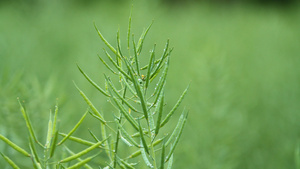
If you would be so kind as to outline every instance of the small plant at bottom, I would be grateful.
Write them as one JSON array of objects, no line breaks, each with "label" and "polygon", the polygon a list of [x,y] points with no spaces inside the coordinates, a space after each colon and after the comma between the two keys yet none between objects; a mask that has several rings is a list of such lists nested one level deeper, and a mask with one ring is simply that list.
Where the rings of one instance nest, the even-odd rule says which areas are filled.
[{"label": "small plant at bottom", "polygon": [[[105,39],[100,31],[95,27],[100,38],[109,50],[104,49],[104,53],[107,58],[99,57],[100,60],[114,76],[116,76],[117,82],[114,82],[114,78],[104,74],[105,88],[102,88],[92,80],[82,68],[78,66],[79,70],[89,83],[93,85],[100,93],[106,97],[116,110],[111,113],[112,121],[108,121],[79,87],[74,83],[80,94],[88,105],[88,109],[71,131],[66,134],[58,130],[57,123],[58,107],[56,106],[54,113],[50,112],[45,144],[42,144],[37,138],[30,120],[24,106],[20,103],[21,111],[25,120],[27,128],[29,132],[29,152],[15,144],[4,136],[0,134],[0,139],[17,151],[32,160],[33,167],[38,169],[59,168],[79,168],[82,166],[88,169],[92,169],[91,165],[106,169],[113,168],[141,168],[145,167],[150,168],[172,168],[174,150],[178,144],[179,139],[181,135],[187,119],[188,112],[184,110],[178,120],[177,124],[173,130],[169,131],[168,123],[171,118],[181,103],[188,90],[188,86],[183,92],[171,110],[166,110],[165,105],[165,87],[172,48],[169,47],[169,39],[167,42],[160,58],[156,58],[155,44],[150,53],[149,62],[143,65],[140,60],[142,50],[145,38],[152,24],[144,31],[136,44],[133,33],[131,36],[131,17],[130,15],[127,38],[127,55],[121,50],[119,30],[117,33],[117,43],[115,48]],[[90,129],[89,132],[95,141],[73,136],[72,135],[83,122],[87,115],[90,115],[99,121],[101,127],[96,129],[101,135],[101,140]],[[76,153],[66,144],[67,139],[89,147]],[[7,156],[1,153],[4,159],[14,168],[20,168],[14,161]],[[105,162],[99,160],[95,157],[106,155]]]}]

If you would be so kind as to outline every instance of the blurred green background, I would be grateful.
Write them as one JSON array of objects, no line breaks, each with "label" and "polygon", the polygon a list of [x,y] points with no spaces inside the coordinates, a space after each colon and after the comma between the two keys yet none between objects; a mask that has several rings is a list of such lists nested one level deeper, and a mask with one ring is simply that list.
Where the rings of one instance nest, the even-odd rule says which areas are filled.
[{"label": "blurred green background", "polygon": [[[106,70],[97,58],[97,54],[103,55],[102,49],[104,45],[99,38],[93,26],[94,21],[107,39],[114,45],[116,31],[120,27],[121,37],[125,43],[128,17],[133,3],[132,31],[137,35],[154,20],[154,24],[146,40],[145,53],[156,43],[161,52],[168,37],[174,49],[172,56],[167,85],[166,96],[167,108],[172,106],[190,81],[191,85],[189,92],[183,103],[190,111],[188,122],[178,147],[175,152],[174,169],[296,169],[295,153],[299,140],[300,122],[300,10],[297,0],[282,1],[254,0],[234,1],[226,0],[202,1],[192,0],[186,1],[156,0],[124,1],[120,0],[108,1],[40,1],[36,0],[24,1],[1,1],[0,5],[0,132],[21,145],[27,146],[27,134],[16,97],[24,100],[32,122],[37,128],[37,133],[42,137],[46,130],[49,109],[53,109],[57,98],[60,109],[61,128],[67,133],[81,116],[87,107],[74,86],[72,80],[76,82],[96,104],[98,108],[104,111],[110,108],[104,97],[88,84],[77,69],[76,63],[83,67],[99,84],[104,85],[103,74]],[[17,154],[1,142],[0,151],[17,158]],[[8,168],[5,161],[0,157],[0,168]],[[27,162],[18,161],[26,168]],[[177,118],[173,118],[174,125]]]}]

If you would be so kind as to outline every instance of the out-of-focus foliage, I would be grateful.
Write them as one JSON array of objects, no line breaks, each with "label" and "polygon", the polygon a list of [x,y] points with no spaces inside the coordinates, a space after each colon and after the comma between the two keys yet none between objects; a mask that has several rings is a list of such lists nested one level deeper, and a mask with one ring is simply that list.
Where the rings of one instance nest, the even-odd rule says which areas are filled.
[{"label": "out-of-focus foliage", "polygon": [[[229,5],[236,4],[244,3],[248,4],[267,5],[273,5],[286,6],[293,5],[299,3],[299,0],[153,0],[153,1],[165,3],[169,4],[177,4],[196,3],[207,3],[220,4],[218,3],[225,4],[231,4]],[[128,0],[108,0],[110,1],[104,0],[69,0],[68,2],[79,5],[86,6],[92,5],[101,2],[109,2],[109,1],[113,3],[123,4],[129,2]],[[13,3],[18,3],[31,5],[32,6],[40,4],[46,2],[43,0],[28,0],[24,1],[20,0],[15,0]],[[3,3],[11,3],[13,2],[9,0],[0,0],[0,4]]]},{"label": "out-of-focus foliage", "polygon": [[248,4],[265,5],[272,5],[287,6],[292,5],[300,2],[298,1],[300,0],[162,0],[160,1],[165,2],[169,4],[180,3],[178,4],[188,3],[193,2],[191,3],[201,2],[218,4],[220,4],[218,3],[231,5],[243,3]]},{"label": "out-of-focus foliage", "polygon": [[[296,5],[285,8],[271,6],[262,8],[256,5],[217,5],[202,3],[193,3],[180,6],[162,5],[156,1],[141,0],[134,3],[133,14],[133,32],[142,32],[141,28],[154,18],[155,22],[149,34],[149,39],[144,48],[151,49],[153,43],[163,47],[167,38],[171,38],[170,45],[175,47],[170,60],[171,65],[165,93],[172,97],[165,101],[167,106],[172,106],[186,86],[185,82],[191,80],[191,86],[184,103],[190,110],[187,126],[176,151],[177,156],[174,160],[174,168],[217,169],[271,169],[296,168],[294,153],[298,143],[300,127],[299,121],[300,99],[300,55],[299,41],[300,33],[300,8]],[[87,63],[81,65],[88,73],[96,69],[99,73],[89,75],[104,87],[103,76],[104,68],[96,56],[101,53],[104,46],[98,38],[93,26],[94,20],[110,43],[116,42],[116,27],[126,27],[130,9],[132,2],[110,3],[101,1],[90,3],[93,5],[82,5],[68,1],[42,1],[33,5],[14,2],[2,2],[0,6],[0,79],[0,103],[1,125],[0,131],[14,133],[10,136],[18,139],[20,134],[26,135],[26,129],[19,127],[24,125],[16,99],[18,97],[25,102],[29,115],[42,117],[37,121],[32,121],[34,126],[38,126],[40,120],[47,122],[49,109],[54,107],[57,97],[59,100],[61,125],[68,131],[82,115],[86,107],[73,85],[72,80],[85,89],[88,96],[101,106],[97,107],[105,112],[111,112],[105,99],[99,99],[91,86],[85,86],[85,81],[76,68],[76,63]],[[15,154],[0,143],[0,150],[13,158]],[[20,124],[11,124],[12,118],[20,118]],[[5,162],[0,157],[0,166],[5,168]],[[78,130],[76,134],[85,137],[83,132]],[[126,31],[121,31],[121,36],[126,38]],[[21,78],[14,82],[19,73]],[[92,121],[85,126],[94,125]],[[24,140],[17,140],[20,145]],[[40,132],[47,132],[43,128]],[[145,57],[150,53],[145,52]]]}]

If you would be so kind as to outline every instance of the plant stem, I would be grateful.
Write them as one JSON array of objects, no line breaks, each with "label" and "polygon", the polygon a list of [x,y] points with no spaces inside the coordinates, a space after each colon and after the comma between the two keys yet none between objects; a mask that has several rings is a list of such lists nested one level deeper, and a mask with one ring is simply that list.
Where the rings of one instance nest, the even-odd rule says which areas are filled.
[{"label": "plant stem", "polygon": [[[119,141],[120,133],[119,126],[117,130],[116,141],[114,155],[114,162],[113,167],[116,168],[117,160],[117,154]],[[122,118],[122,114],[120,109],[120,115],[118,123],[121,124]],[[123,97],[125,100],[126,92],[127,86],[126,88],[126,85],[124,88]],[[124,101],[122,101],[122,104],[124,104]]]},{"label": "plant stem", "polygon": [[148,124],[148,132],[150,140],[150,145],[151,151],[153,162],[154,169],[157,169],[156,162],[155,154],[154,147],[152,141],[154,138],[154,136],[151,131],[149,123]]}]

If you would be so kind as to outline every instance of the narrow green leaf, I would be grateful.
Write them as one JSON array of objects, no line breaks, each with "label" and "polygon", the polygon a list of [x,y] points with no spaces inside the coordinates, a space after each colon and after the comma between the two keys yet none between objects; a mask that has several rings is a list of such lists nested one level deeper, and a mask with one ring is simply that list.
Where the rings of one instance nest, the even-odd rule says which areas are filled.
[{"label": "narrow green leaf", "polygon": [[121,169],[126,169],[126,166],[119,161],[121,160],[117,161],[117,162]]},{"label": "narrow green leaf", "polygon": [[122,68],[116,63],[105,49],[103,49],[106,55],[112,63],[124,76],[130,80],[131,80],[131,78],[126,72],[125,73],[123,69],[122,71]]},{"label": "narrow green leaf", "polygon": [[168,140],[166,141],[166,145],[167,147],[179,132],[183,126],[183,122],[185,118],[184,113],[184,111],[183,111],[180,117],[179,118],[179,119],[176,126]]},{"label": "narrow green leaf", "polygon": [[98,54],[98,57],[103,64],[114,74],[118,74],[104,61]]},{"label": "narrow green leaf", "polygon": [[38,141],[33,130],[30,120],[27,113],[21,103],[19,99],[18,100],[21,110],[22,113],[25,121],[26,123],[26,125],[31,136],[34,140],[35,142],[39,142]]},{"label": "narrow green leaf", "polygon": [[134,39],[134,35],[132,35],[132,39],[133,47],[134,55],[136,67],[137,75],[140,76],[140,71],[139,64],[138,53],[137,55],[136,45]]},{"label": "narrow green leaf", "polygon": [[33,155],[33,158],[31,158],[33,163],[34,168],[37,169],[42,169],[41,164],[40,166],[39,158],[36,153],[35,151],[34,153],[35,149],[34,151],[32,145],[34,144],[29,144],[29,147]]},{"label": "narrow green leaf", "polygon": [[[132,100],[136,103],[142,105],[141,101],[138,100],[140,99],[134,99],[136,100]],[[149,102],[144,101],[146,102],[144,103],[148,106],[152,106],[153,104]],[[143,119],[145,117],[140,117],[140,119]],[[149,110],[151,109],[149,108],[148,108]],[[146,108],[147,108],[147,107],[146,106]],[[144,113],[143,112],[143,114],[144,114]]]},{"label": "narrow green leaf", "polygon": [[120,31],[118,28],[117,35],[117,48],[118,56],[122,56],[121,57],[123,56],[121,49],[120,35]]},{"label": "narrow green leaf", "polygon": [[129,169],[135,169],[133,166],[122,159],[119,159],[123,165],[124,164],[126,167],[126,169],[128,168]]},{"label": "narrow green leaf", "polygon": [[14,169],[20,169],[20,167],[17,167],[19,166],[8,157],[2,153],[0,151],[0,153],[5,160],[5,162],[6,160],[8,164]]},{"label": "narrow green leaf", "polygon": [[[141,70],[145,70],[148,69],[149,64],[148,66],[148,64],[143,67],[139,69]],[[161,60],[161,58],[156,60],[155,59],[154,64],[158,64]]]},{"label": "narrow green leaf", "polygon": [[138,97],[136,93],[132,88],[130,84],[129,86],[129,84],[125,78],[124,75],[121,74],[121,78],[122,82],[124,82],[125,85],[133,95],[134,97]]},{"label": "narrow green leaf", "polygon": [[95,149],[101,145],[101,144],[107,139],[103,140],[102,141],[95,144],[85,149],[80,152],[70,156],[60,161],[60,163],[63,163],[71,161],[80,157]]},{"label": "narrow green leaf", "polygon": [[140,37],[137,47],[137,53],[140,54],[142,49],[144,40],[146,36],[154,21],[153,19],[151,23],[145,31],[144,31]]},{"label": "narrow green leaf", "polygon": [[109,85],[113,90],[114,92],[118,97],[118,98],[122,100],[123,102],[124,103],[132,110],[136,112],[138,112],[138,110],[131,105],[127,100],[123,98],[124,97],[120,95],[117,90],[114,86],[109,78],[105,76],[106,79]]},{"label": "narrow green leaf", "polygon": [[[98,116],[91,112],[88,113],[93,116],[95,118],[101,122],[102,125],[103,123],[102,124],[103,120]],[[107,125],[106,123],[105,125]]]},{"label": "narrow green leaf", "polygon": [[33,156],[34,159],[35,157],[35,159],[39,164],[40,162],[40,160],[36,150],[36,147],[31,137],[29,137],[29,146],[31,150],[31,152]]},{"label": "narrow green leaf", "polygon": [[111,151],[112,152],[109,145],[108,140],[109,137],[107,137],[106,130],[106,128],[104,124],[102,122],[101,125],[101,130],[102,138],[104,141],[105,139],[104,144],[105,151],[111,162],[112,160],[112,155]]},{"label": "narrow green leaf", "polygon": [[133,145],[121,135],[120,136],[121,140],[127,145],[130,147],[134,146]]},{"label": "narrow green leaf", "polygon": [[92,110],[99,118],[102,123],[105,124],[106,124],[106,122],[102,116],[92,103],[88,98],[78,87],[75,83],[74,81],[74,84],[77,89],[80,93],[80,94]]},{"label": "narrow green leaf", "polygon": [[152,135],[151,136],[155,134],[153,133],[155,128],[154,120],[153,113],[151,111],[147,111],[150,113],[148,115],[149,119],[148,123],[149,123],[150,130]]},{"label": "narrow green leaf", "polygon": [[149,154],[149,150],[145,139],[144,136],[142,128],[139,122],[139,128],[140,136],[143,147],[147,153],[148,154]]},{"label": "narrow green leaf", "polygon": [[96,26],[94,22],[94,26],[96,30],[97,31],[99,36],[101,39],[105,44],[113,53],[117,55],[117,51],[111,46],[103,36]]},{"label": "narrow green leaf", "polygon": [[49,117],[48,128],[47,135],[45,147],[48,149],[50,148],[51,138],[52,140],[53,133],[52,129],[53,129],[52,117],[52,113],[50,109],[50,112]]},{"label": "narrow green leaf", "polygon": [[13,148],[17,151],[26,156],[29,157],[31,156],[28,152],[23,149],[15,144],[15,143],[12,142],[8,139],[2,135],[0,133],[0,139],[2,140],[7,144]]},{"label": "narrow green leaf", "polygon": [[165,156],[165,144],[163,144],[162,147],[161,161],[160,169],[164,169],[164,165],[165,161],[164,162]]},{"label": "narrow green leaf", "polygon": [[50,158],[53,157],[57,144],[55,143],[57,143],[58,135],[58,131],[56,131],[53,137],[53,140],[50,147],[50,155],[49,156]]},{"label": "narrow green leaf", "polygon": [[173,153],[175,149],[175,148],[177,145],[179,141],[179,139],[181,135],[185,124],[187,119],[188,113],[188,111],[185,116],[181,126],[180,125],[180,129],[179,132],[178,132],[174,142],[174,144],[172,144],[171,149],[168,155],[167,156],[165,161],[167,162],[169,160]]},{"label": "narrow green leaf", "polygon": [[[84,139],[72,136],[68,136],[70,137],[68,139],[81,144],[89,146],[96,144],[95,143],[85,140]],[[64,133],[60,133],[58,134],[64,137],[65,137],[68,135]]]},{"label": "narrow green leaf", "polygon": [[[139,131],[131,135],[131,137],[140,137],[140,132]],[[149,131],[147,130],[145,130],[143,131],[144,135],[148,134]]]},{"label": "narrow green leaf", "polygon": [[148,69],[146,77],[146,81],[145,88],[147,89],[149,84],[150,78],[150,74],[152,70],[153,65],[155,58],[155,49],[156,45],[155,43],[153,50],[151,52],[150,61],[149,59]]},{"label": "narrow green leaf", "polygon": [[126,110],[120,102],[119,104],[119,102],[114,96],[112,97],[113,99],[120,111],[125,117],[128,121],[137,131],[139,130],[138,125],[136,121]]},{"label": "narrow green leaf", "polygon": [[144,114],[145,117],[148,122],[148,113],[145,99],[143,93],[142,94],[141,89],[135,77],[131,66],[128,62],[129,61],[125,60],[125,63],[129,71],[133,83],[138,96],[140,99],[142,107]]},{"label": "narrow green leaf", "polygon": [[159,80],[156,85],[156,87],[152,95],[153,96],[157,95],[156,96],[156,97],[154,101],[152,106],[154,106],[157,102],[159,98],[160,94],[163,89],[166,82],[166,77],[168,72],[169,62],[169,57],[166,62],[164,70]]},{"label": "narrow green leaf", "polygon": [[55,132],[57,129],[56,130],[57,123],[58,109],[58,103],[56,103],[55,108],[54,119],[53,123],[53,127],[52,132],[53,130],[53,137],[55,133]]},{"label": "narrow green leaf", "polygon": [[68,169],[77,169],[91,161],[92,159],[99,155],[99,152],[98,154],[88,157],[83,160],[81,160],[75,164],[67,168]]},{"label": "narrow green leaf", "polygon": [[67,136],[62,139],[58,144],[59,145],[60,145],[68,139],[76,130],[82,123],[88,112],[88,110],[87,110],[78,122],[73,128],[67,135]]},{"label": "narrow green leaf", "polygon": [[144,161],[148,167],[153,168],[153,166],[148,159],[147,155],[144,148],[140,148],[142,156],[142,157]]},{"label": "narrow green leaf", "polygon": [[117,123],[119,128],[128,140],[135,146],[139,148],[142,147],[135,142],[135,141],[128,133],[119,122],[116,121],[116,123]]},{"label": "narrow green leaf", "polygon": [[[76,154],[75,153],[69,149],[69,148],[65,146],[65,149],[72,155]],[[87,169],[93,169],[90,165],[86,164],[84,164],[84,167]],[[77,161],[82,162],[80,161],[84,161],[80,158],[77,158]],[[99,153],[101,153],[100,151]]]},{"label": "narrow green leaf", "polygon": [[[131,156],[127,157],[128,159],[137,157],[137,156],[141,155],[141,149],[138,150],[130,155]],[[160,138],[162,139],[157,139],[157,140],[153,142],[153,146],[156,146],[162,142],[164,138]],[[150,145],[147,146],[150,147]]]},{"label": "narrow green leaf", "polygon": [[77,63],[77,66],[79,70],[90,83],[99,91],[103,94],[108,97],[110,97],[110,95],[108,94],[101,88],[90,78],[89,77],[79,66]]},{"label": "narrow green leaf", "polygon": [[157,86],[158,89],[159,87],[157,95],[154,100],[150,107],[152,108],[152,107],[156,105],[159,100],[159,98],[165,86],[165,81],[160,85],[162,86]]},{"label": "narrow green leaf", "polygon": [[130,12],[130,14],[128,24],[127,39],[127,48],[129,51],[130,47],[130,38],[131,30],[131,26],[132,12],[133,7],[132,5]]},{"label": "narrow green leaf", "polygon": [[94,133],[89,129],[88,130],[90,134],[94,139],[97,143],[98,142],[100,141]]},{"label": "narrow green leaf", "polygon": [[168,55],[167,54],[169,46],[169,38],[166,43],[166,46],[165,46],[163,54],[158,63],[154,71],[150,73],[152,74],[151,75],[150,78],[151,78],[156,74],[157,74],[163,63],[163,62]]},{"label": "narrow green leaf", "polygon": [[[113,166],[115,169],[118,163],[118,159],[117,161],[118,154],[117,154],[118,152],[120,139],[120,137],[122,141],[126,144],[130,146],[133,146],[124,138],[123,138],[119,129],[118,127],[115,143],[114,141],[114,144],[112,140],[112,142],[114,153],[113,153],[114,155]],[[121,123],[122,118],[122,114],[121,113],[118,119],[116,117],[115,120],[117,120],[117,123]],[[125,97],[126,90],[124,91],[124,95]]]},{"label": "narrow green leaf", "polygon": [[159,104],[158,108],[159,106],[158,111],[157,124],[155,130],[155,135],[158,135],[160,127],[160,126],[162,115],[164,103],[164,92],[162,92],[161,97],[159,102],[161,103]]},{"label": "narrow green leaf", "polygon": [[174,113],[175,111],[179,106],[187,92],[190,85],[189,84],[182,94],[177,102],[172,109],[167,115],[163,121],[162,120],[161,127],[162,127],[166,124]]},{"label": "narrow green leaf", "polygon": [[168,164],[167,169],[171,169],[172,168],[173,160],[173,154],[172,154],[169,160]]}]

